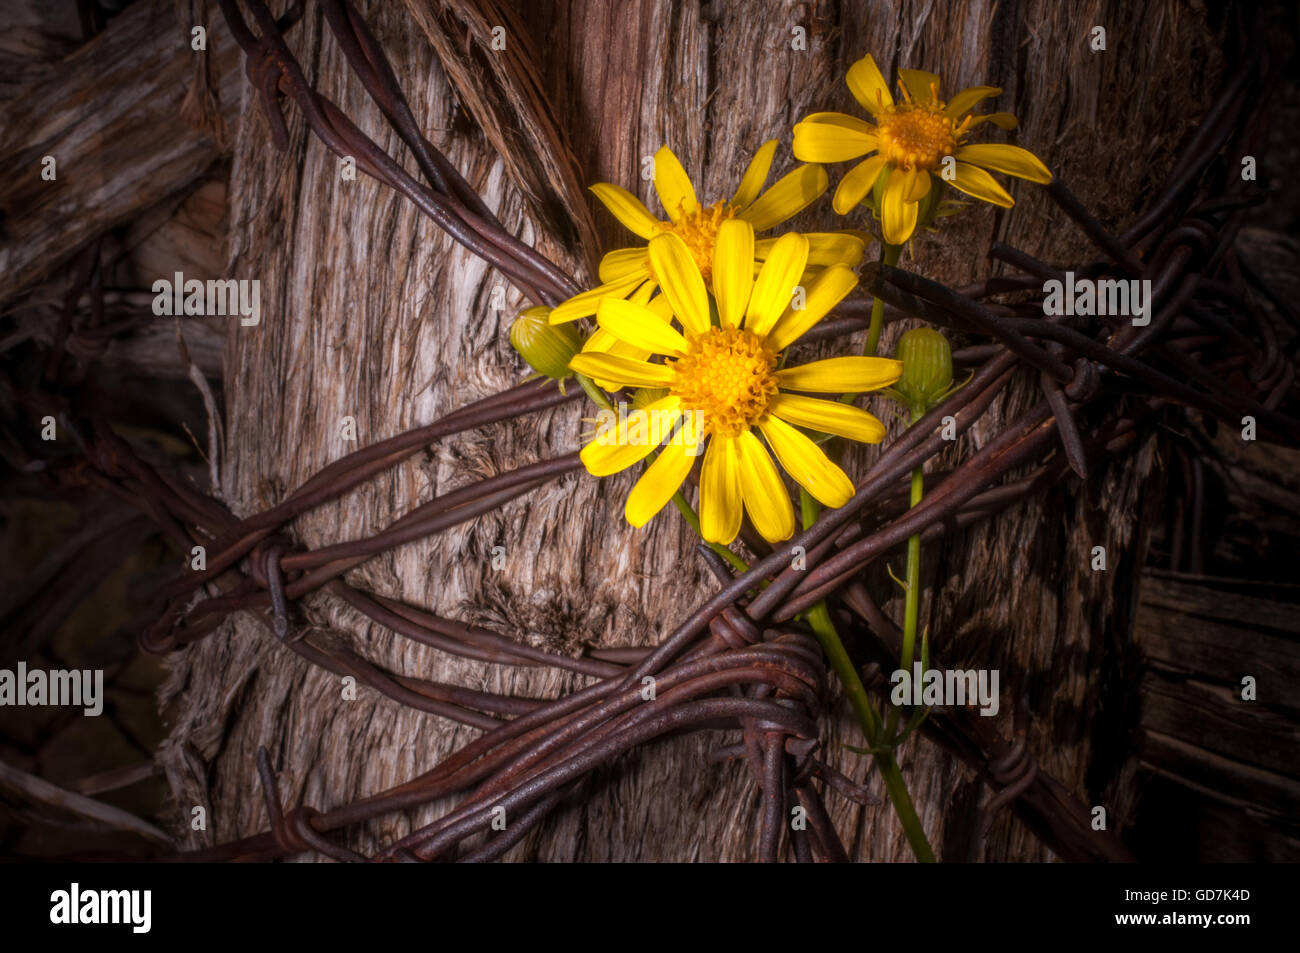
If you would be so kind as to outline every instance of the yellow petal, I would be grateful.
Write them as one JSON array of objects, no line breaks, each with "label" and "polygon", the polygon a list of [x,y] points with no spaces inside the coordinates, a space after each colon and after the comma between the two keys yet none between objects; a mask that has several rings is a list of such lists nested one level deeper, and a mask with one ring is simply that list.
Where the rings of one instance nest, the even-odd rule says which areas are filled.
[{"label": "yellow petal", "polygon": [[871,191],[880,173],[888,161],[885,156],[877,154],[856,165],[840,182],[834,195],[832,204],[836,214],[847,215]]},{"label": "yellow petal", "polygon": [[881,204],[881,215],[882,237],[887,244],[902,245],[910,238],[915,230],[919,212],[918,203],[905,201],[915,185],[915,170],[910,171],[894,168],[891,172],[885,186]]},{"label": "yellow petal", "polygon": [[712,285],[718,308],[720,326],[725,327],[739,327],[754,284],[754,229],[746,220],[732,218],[726,221],[719,227],[714,246],[712,272]]},{"label": "yellow petal", "polygon": [[664,322],[657,314],[645,307],[622,299],[606,298],[600,304],[597,315],[597,322],[600,328],[607,330],[624,342],[636,348],[656,354],[675,355],[685,353],[688,346],[684,337],[670,325]]},{"label": "yellow petal", "polygon": [[[843,264],[853,268],[859,266],[863,259],[867,243],[855,234],[846,231],[838,232],[802,233],[809,242],[809,254],[806,266],[821,268],[836,264]],[[758,239],[755,244],[755,258],[760,261],[766,260],[777,240],[776,238]]]},{"label": "yellow petal", "polygon": [[[597,327],[582,345],[582,353],[604,353],[612,356],[630,359],[639,362],[645,362],[652,352],[636,348],[620,340],[608,330]],[[598,386],[607,391],[615,391],[623,385],[619,382],[597,377],[593,379]]]},{"label": "yellow petal", "polygon": [[824,193],[830,183],[826,172],[820,165],[802,165],[780,179],[753,203],[739,213],[739,217],[751,223],[756,231],[764,231],[792,218]]},{"label": "yellow petal", "polygon": [[706,541],[727,544],[734,540],[740,529],[742,513],[742,500],[740,484],[738,454],[734,440],[713,436],[709,441],[700,475],[699,508],[701,534]]},{"label": "yellow petal", "polygon": [[827,112],[813,114],[796,124],[793,130],[793,152],[797,160],[808,162],[831,163],[857,158],[878,148],[877,128],[866,122],[844,114]]},{"label": "yellow petal", "polygon": [[1018,122],[1015,116],[1009,112],[998,112],[985,115],[973,117],[969,128],[973,129],[985,122],[991,122],[999,128],[1007,131],[1017,129]]},{"label": "yellow petal", "polygon": [[903,85],[911,96],[914,103],[930,104],[935,101],[940,80],[936,74],[920,70],[899,68],[898,72]]},{"label": "yellow petal", "polygon": [[583,343],[582,353],[605,353],[610,351],[613,346],[619,343],[617,338],[605,330],[597,328]]},{"label": "yellow petal", "polygon": [[[641,348],[637,348],[621,340],[608,330],[597,327],[582,345],[581,353],[604,353],[622,357],[631,357],[640,361],[646,361],[651,356],[651,352]],[[604,388],[610,390],[616,389],[617,385]]]},{"label": "yellow petal", "polygon": [[918,202],[928,194],[931,184],[931,178],[928,172],[923,169],[916,169],[914,173],[913,183],[911,189],[906,197],[906,201],[911,202]]},{"label": "yellow petal", "polygon": [[[651,300],[651,296],[657,291],[657,283],[652,279],[646,281],[633,292],[627,299],[637,304],[644,306]],[[661,316],[664,320],[670,320],[671,316],[666,314]],[[647,257],[647,275],[649,271]]]},{"label": "yellow petal", "polygon": [[822,271],[808,289],[801,309],[796,310],[791,302],[763,342],[768,347],[779,352],[791,344],[817,323],[849,293],[858,284],[858,277],[852,269],[843,265],[835,264]]},{"label": "yellow petal", "polygon": [[646,248],[642,247],[613,250],[602,257],[598,272],[601,283],[608,283],[627,276],[635,272],[644,271],[644,276],[649,277],[648,256]]},{"label": "yellow petal", "polygon": [[[582,351],[586,353],[604,353],[614,357],[625,358],[644,364],[653,352],[624,342],[611,332],[598,326],[583,344]],[[612,392],[624,386],[621,382],[598,377],[592,377],[596,384],[603,389]],[[665,308],[659,309],[649,308],[661,322],[667,323],[671,321],[671,313]],[[643,303],[637,300],[652,283],[648,282],[629,299],[636,303]],[[653,300],[659,301],[662,296]]]},{"label": "yellow petal", "polygon": [[997,87],[985,86],[976,86],[961,91],[949,101],[944,111],[947,118],[958,119],[963,116],[985,99],[1000,95],[1003,90]]},{"label": "yellow petal", "polygon": [[769,140],[762,145],[752,158],[737,189],[730,202],[733,207],[738,209],[749,205],[759,194],[768,176],[778,142],[777,140]]},{"label": "yellow petal", "polygon": [[552,311],[549,318],[550,324],[558,324],[594,315],[598,308],[600,301],[607,297],[623,298],[637,289],[638,285],[645,281],[646,276],[637,272],[631,272],[616,280],[579,294],[563,302]]},{"label": "yellow petal", "polygon": [[636,196],[615,184],[599,182],[589,187],[591,191],[622,224],[639,237],[648,240],[660,231],[659,222]]},{"label": "yellow petal", "polygon": [[781,236],[774,245],[768,258],[761,267],[750,297],[744,325],[745,329],[761,337],[766,335],[790,303],[795,289],[802,277],[807,261],[809,246],[808,240],[799,233],[792,232]]},{"label": "yellow petal", "polygon": [[661,387],[672,383],[674,376],[672,368],[664,365],[634,360],[603,353],[583,351],[573,358],[568,365],[571,370],[592,378],[616,382],[618,386],[647,387]]},{"label": "yellow petal", "polygon": [[597,436],[580,451],[580,458],[590,474],[600,477],[620,472],[644,458],[667,436],[681,415],[679,397],[669,396],[651,404],[642,411],[631,411],[615,423],[608,411],[601,412],[605,424],[598,429]]},{"label": "yellow petal", "polygon": [[804,233],[810,242],[809,265],[824,267],[836,264],[843,264],[850,267],[856,267],[861,264],[865,254],[866,243],[862,238],[848,232],[832,232],[828,233]]},{"label": "yellow petal", "polygon": [[792,394],[777,393],[769,404],[769,412],[792,424],[866,443],[880,443],[885,436],[886,428],[878,419],[866,411],[853,405]]},{"label": "yellow petal", "polygon": [[688,476],[698,454],[698,433],[694,423],[697,415],[687,414],[681,429],[666,446],[637,482],[625,502],[625,517],[632,526],[640,528],[660,511],[674,495]]},{"label": "yellow petal", "polygon": [[698,266],[685,242],[675,233],[662,233],[649,241],[649,252],[652,269],[673,312],[690,334],[703,334],[710,326],[710,314],[706,288]]},{"label": "yellow petal", "polygon": [[736,440],[739,457],[740,484],[744,505],[756,530],[769,542],[776,542],[791,538],[795,529],[795,517],[789,494],[770,456],[757,436],[748,431],[742,431]]},{"label": "yellow petal", "polygon": [[955,159],[1042,184],[1046,184],[1052,182],[1052,174],[1042,162],[1032,153],[1020,147],[1004,144],[976,144],[964,146],[956,151]]},{"label": "yellow petal", "polygon": [[855,491],[852,481],[806,436],[777,417],[768,415],[759,420],[758,427],[766,438],[782,467],[800,485],[822,504],[831,507],[842,506],[851,499]]},{"label": "yellow petal", "polygon": [[848,71],[846,81],[852,95],[869,114],[876,115],[883,107],[893,105],[894,100],[889,88],[873,58],[868,54],[851,66]]},{"label": "yellow petal", "polygon": [[826,359],[780,370],[776,375],[780,389],[820,393],[858,393],[883,388],[897,381],[902,374],[902,363],[892,359],[856,356],[847,356]]},{"label": "yellow petal", "polygon": [[[647,303],[647,307],[658,315],[664,322],[671,322],[673,317],[673,312],[670,302],[664,294],[660,293],[650,298]],[[658,285],[654,285],[656,290]]]},{"label": "yellow petal", "polygon": [[1013,207],[1014,201],[1011,197],[993,178],[990,174],[982,169],[968,163],[959,161],[955,163],[955,175],[949,184],[967,194],[995,205],[1008,208]]},{"label": "yellow petal", "polygon": [[685,217],[698,211],[698,203],[693,185],[681,164],[675,155],[667,146],[663,146],[654,155],[654,185],[665,210],[673,222],[681,221]]}]

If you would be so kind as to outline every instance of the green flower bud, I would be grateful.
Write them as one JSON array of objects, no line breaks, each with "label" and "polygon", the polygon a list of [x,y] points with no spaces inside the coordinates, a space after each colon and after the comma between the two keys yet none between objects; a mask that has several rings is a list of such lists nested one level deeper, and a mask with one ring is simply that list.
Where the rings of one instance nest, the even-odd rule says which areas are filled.
[{"label": "green flower bud", "polygon": [[950,344],[942,333],[931,328],[923,327],[907,331],[898,342],[895,357],[903,363],[902,375],[893,388],[905,403],[917,414],[924,413],[937,404],[949,393],[953,380],[953,365]]},{"label": "green flower bud", "polygon": [[536,306],[527,309],[520,313],[510,328],[509,339],[512,346],[536,372],[544,376],[557,380],[563,380],[572,375],[567,366],[581,348],[581,337],[575,325],[571,323],[552,325],[547,322],[551,308]]}]

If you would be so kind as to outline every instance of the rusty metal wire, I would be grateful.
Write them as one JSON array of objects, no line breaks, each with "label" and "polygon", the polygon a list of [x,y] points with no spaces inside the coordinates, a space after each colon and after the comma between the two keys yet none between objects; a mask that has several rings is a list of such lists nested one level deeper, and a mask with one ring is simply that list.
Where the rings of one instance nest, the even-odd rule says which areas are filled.
[{"label": "rusty metal wire", "polygon": [[[1269,316],[1253,302],[1231,245],[1246,208],[1259,199],[1248,182],[1216,182],[1207,171],[1218,153],[1258,132],[1247,106],[1266,84],[1262,57],[1245,57],[1145,214],[1119,237],[1099,223],[1058,177],[1047,193],[1104,256],[1072,269],[1081,275],[1151,280],[1155,309],[1148,326],[1044,318],[1039,304],[1022,298],[1065,270],[998,242],[988,255],[1014,271],[956,291],[898,268],[867,266],[864,285],[887,304],[888,320],[918,317],[973,339],[957,356],[976,366],[971,380],[888,446],[858,483],[855,497],[737,575],[706,546],[699,549],[720,587],[656,646],[567,657],[345,583],[346,571],[393,546],[441,532],[581,468],[573,453],[518,468],[429,500],[369,537],[308,549],[293,540],[288,527],[295,518],[341,496],[438,440],[494,422],[540,412],[579,396],[528,383],[453,411],[434,422],[357,451],[327,466],[274,507],[241,520],[187,484],[148,465],[101,421],[81,429],[91,481],[145,509],[183,551],[198,542],[208,549],[206,570],[185,573],[164,589],[165,607],[139,641],[150,652],[169,652],[210,635],[230,612],[252,612],[288,648],[316,666],[352,676],[399,704],[480,729],[484,733],[427,772],[391,789],[328,811],[283,807],[265,750],[257,755],[270,827],[260,834],[172,858],[179,860],[264,860],[312,850],[338,860],[489,860],[502,856],[563,800],[580,778],[633,749],[681,731],[741,730],[742,742],[718,749],[718,757],[744,759],[758,788],[758,851],[763,860],[843,861],[849,858],[823,802],[824,788],[863,804],[872,795],[816,757],[831,690],[820,649],[795,617],[824,598],[845,611],[886,656],[896,658],[901,635],[861,583],[867,565],[918,532],[928,539],[985,519],[1072,472],[1084,478],[1104,458],[1133,444],[1140,427],[1171,404],[1185,405],[1239,426],[1242,414],[1254,415],[1264,439],[1295,442],[1300,423],[1281,408],[1295,395],[1295,366]],[[278,149],[291,142],[280,98],[292,100],[307,127],[325,146],[407,197],[454,239],[501,270],[535,301],[552,305],[580,290],[571,276],[508,233],[442,154],[424,138],[379,44],[347,0],[323,1],[325,20],[359,81],[412,153],[427,184],[421,184],[310,85],[283,36],[300,11],[277,21],[261,0],[247,2],[256,37],[233,0],[220,0]],[[922,734],[974,766],[995,791],[985,818],[1010,807],[1062,858],[1077,860],[1129,859],[1114,835],[1091,830],[1087,809],[1033,759],[1020,715],[1012,742],[986,719],[940,710],[921,727]],[[389,673],[354,652],[320,642],[294,620],[293,602],[318,589],[329,592],[381,626],[439,651],[496,665],[553,666],[591,679],[585,687],[553,700],[501,695]],[[940,430],[949,416],[958,435],[970,429],[1027,372],[1044,397],[946,473],[938,473],[920,505],[906,507],[906,476],[951,445]],[[450,811],[365,859],[328,839],[379,815],[453,796],[461,798]],[[815,332],[822,339],[862,329],[869,301],[849,301]],[[52,395],[23,393],[8,385],[20,401],[63,412]],[[96,278],[98,257],[88,257],[72,300]],[[795,832],[786,822],[793,805],[803,806],[809,826]],[[806,552],[806,571],[791,568],[794,546]],[[48,365],[59,368],[66,326]],[[510,820],[503,832],[491,824],[501,810]]]}]

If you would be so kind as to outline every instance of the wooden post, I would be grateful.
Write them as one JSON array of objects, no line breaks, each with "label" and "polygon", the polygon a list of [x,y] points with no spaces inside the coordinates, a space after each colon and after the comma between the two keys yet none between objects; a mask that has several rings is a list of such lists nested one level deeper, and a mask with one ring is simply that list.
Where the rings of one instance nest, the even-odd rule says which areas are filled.
[{"label": "wooden post", "polygon": [[[883,64],[937,71],[951,90],[985,82],[1006,88],[996,108],[1016,112],[1023,124],[1013,140],[1033,149],[1110,225],[1128,222],[1214,90],[1217,61],[1207,27],[1174,1],[1077,7],[1013,3],[728,2],[551,0],[514,7],[454,0],[359,4],[389,56],[424,130],[514,231],[575,269],[630,238],[577,185],[607,179],[653,201],[640,163],[664,143],[676,150],[706,200],[730,197],[751,153],[769,137],[782,140],[774,176],[790,168],[790,126],[814,109],[855,109],[842,82],[847,67],[869,51]],[[516,382],[527,372],[507,345],[507,326],[526,301],[496,273],[452,243],[403,199],[361,175],[354,181],[290,111],[291,151],[274,151],[263,119],[250,111],[236,133],[231,181],[231,276],[262,281],[262,324],[231,329],[225,368],[229,443],[223,482],[239,515],[272,505],[327,462]],[[1121,826],[1133,794],[1097,760],[1099,696],[1108,643],[1122,642],[1144,548],[1138,513],[1155,458],[1146,440],[1081,485],[1069,484],[926,550],[923,622],[950,665],[1000,669],[1005,734],[1021,697],[1032,715],[1029,743],[1043,767]],[[582,474],[542,488],[499,512],[373,560],[352,574],[360,584],[468,621],[509,628],[551,648],[651,644],[712,591],[689,530],[672,510],[634,531],[620,517],[631,474],[600,481]],[[346,701],[339,678],[307,666],[247,619],[236,616],[223,631],[174,657],[171,692],[180,692],[163,761],[181,814],[208,805],[208,831],[185,831],[194,847],[266,827],[253,758],[259,744],[271,748],[287,797],[325,808],[375,792],[427,770],[475,734],[360,691]],[[597,773],[509,856],[527,860],[738,860],[755,856],[757,792],[744,766],[706,761],[718,738],[702,734],[656,745]],[[342,500],[300,518],[292,531],[312,546],[374,532],[418,503],[482,475],[577,448],[590,407],[572,406],[442,442]],[[1032,184],[1016,183],[1014,212],[975,207],[917,242],[913,269],[955,286],[991,273],[986,247],[996,237],[1061,265],[1096,255]],[[902,769],[935,850],[943,859],[1039,860],[1050,853],[1020,824],[1003,815],[985,845],[974,842],[983,785],[949,756],[916,739],[902,751]],[[367,624],[331,596],[313,595],[298,610],[316,635],[344,639],[376,663],[429,678],[539,696],[574,689],[581,681],[555,672],[504,669],[450,658]],[[385,146],[396,147],[312,7],[289,39],[321,90]],[[827,804],[854,859],[897,860],[912,856],[889,806],[861,808],[829,795]],[[868,778],[869,760],[843,748],[862,742],[843,705],[825,727],[824,757],[853,778]],[[366,852],[436,815],[431,808],[368,825],[348,845]],[[843,227],[825,200],[798,221],[808,231]],[[565,208],[590,209],[600,247],[590,248],[583,215],[548,239]],[[483,28],[501,24],[515,66],[497,64]],[[1029,378],[994,415],[1014,414],[1035,397]],[[879,565],[869,581],[881,599],[897,593]],[[1088,41],[1093,26],[1105,25],[1109,48],[1094,53]],[[849,472],[864,473],[873,452],[850,454]],[[1096,545],[1109,554],[1104,574],[1089,566]],[[505,547],[505,569],[492,569],[493,547]],[[346,417],[356,421],[356,443],[343,439]],[[505,309],[492,308],[496,288],[505,287]]]}]

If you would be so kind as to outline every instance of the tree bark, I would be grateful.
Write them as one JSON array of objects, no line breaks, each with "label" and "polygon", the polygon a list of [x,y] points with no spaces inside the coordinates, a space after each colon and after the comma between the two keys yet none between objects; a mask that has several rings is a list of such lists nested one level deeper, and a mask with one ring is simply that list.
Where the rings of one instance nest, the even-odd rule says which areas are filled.
[{"label": "tree bark", "polygon": [[[802,115],[825,108],[857,112],[842,81],[848,66],[870,51],[889,76],[896,65],[935,70],[949,91],[985,83],[1006,89],[996,106],[1021,118],[1014,141],[1037,152],[1108,225],[1129,221],[1212,96],[1219,66],[1202,14],[1170,0],[1149,4],[919,3],[544,0],[508,9],[462,0],[358,4],[391,59],[422,128],[514,232],[593,284],[592,262],[631,238],[576,187],[599,179],[622,184],[655,206],[641,159],[670,144],[707,200],[730,197],[751,153],[769,137],[783,141],[772,179],[790,169],[790,128]],[[289,109],[290,152],[276,152],[248,93],[232,163],[229,276],[262,281],[261,325],[231,328],[226,358],[227,446],[223,486],[239,516],[271,506],[330,461],[516,383],[527,372],[506,343],[510,320],[527,303],[501,276],[452,242],[404,200],[367,178],[341,179],[340,164]],[[1093,474],[926,548],[922,623],[948,666],[1000,669],[1004,735],[1021,698],[1030,712],[1029,744],[1043,768],[1121,827],[1133,793],[1108,760],[1125,723],[1099,705],[1106,680],[1122,667],[1144,543],[1139,510],[1157,459],[1147,438]],[[488,516],[374,559],[348,575],[356,584],[557,649],[654,643],[714,590],[686,524],[670,509],[639,531],[621,519],[631,473],[599,481],[581,472],[542,488]],[[344,701],[338,677],[310,667],[242,615],[172,660],[172,733],[161,756],[176,800],[178,827],[194,846],[226,841],[267,827],[253,753],[266,745],[286,799],[324,809],[388,788],[430,768],[477,733],[368,694]],[[551,860],[744,860],[756,856],[757,791],[742,764],[707,762],[720,736],[701,734],[654,745],[597,772],[509,857]],[[292,534],[311,547],[375,532],[419,503],[482,476],[576,449],[591,407],[571,405],[441,442],[339,501],[296,520]],[[955,287],[991,274],[985,250],[995,237],[1063,266],[1097,257],[1036,186],[1015,183],[1016,209],[1004,213],[978,203],[915,243],[914,270]],[[949,755],[916,738],[902,750],[902,769],[930,839],[942,859],[1040,860],[1051,853],[1005,812],[983,844],[975,839],[983,783]],[[350,643],[364,656],[393,670],[485,689],[548,697],[583,684],[571,674],[497,667],[448,657],[373,625],[321,593],[300,602],[294,624]],[[312,6],[288,40],[318,88],[387,149],[398,147]],[[828,807],[853,858],[895,861],[912,857],[889,803],[863,808],[828,796]],[[826,760],[882,793],[866,759],[843,746],[862,742],[845,704],[823,726]],[[947,468],[1037,398],[1027,375],[937,466]],[[349,836],[348,846],[366,853],[442,813],[445,804],[382,819]],[[795,222],[808,231],[843,227],[826,197]],[[516,65],[497,65],[483,29],[500,17]],[[867,577],[882,602],[897,592],[879,562]],[[863,475],[876,451],[860,448],[846,458],[850,474]],[[190,809],[207,807],[208,830],[189,831]],[[1106,26],[1108,51],[1089,49],[1093,26]],[[1107,572],[1091,571],[1090,550],[1106,546]],[[356,419],[356,444],[340,436],[347,416]],[[492,569],[493,547],[505,547],[506,568]],[[504,310],[492,308],[495,288],[506,287]],[[792,48],[796,27],[806,31],[806,50]]]}]

